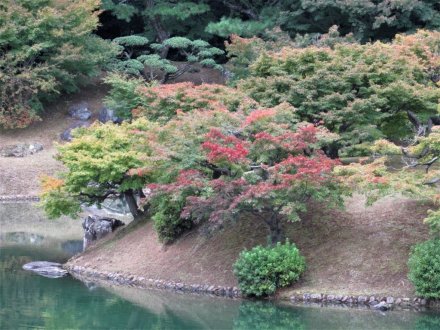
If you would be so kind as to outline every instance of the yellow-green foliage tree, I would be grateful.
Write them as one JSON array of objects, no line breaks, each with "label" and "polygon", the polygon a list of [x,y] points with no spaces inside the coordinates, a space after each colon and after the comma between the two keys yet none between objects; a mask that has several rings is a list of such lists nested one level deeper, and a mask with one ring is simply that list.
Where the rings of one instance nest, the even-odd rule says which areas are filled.
[{"label": "yellow-green foliage tree", "polygon": [[146,132],[153,128],[154,124],[150,123],[145,120],[141,119],[131,124],[124,123],[120,126],[111,124],[96,124],[89,128],[79,128],[74,133],[74,138],[72,142],[58,147],[57,159],[65,166],[66,170],[62,172],[56,177],[44,177],[43,182],[43,190],[41,196],[41,203],[47,214],[51,217],[58,217],[63,214],[72,216],[76,216],[80,210],[80,204],[101,204],[106,198],[124,196],[132,215],[136,218],[142,215],[142,211],[138,207],[136,195],[142,197],[142,187],[150,180],[150,175],[147,171],[130,173],[131,169],[142,167],[151,164],[150,168],[154,168],[159,159],[152,156],[152,149],[146,144],[145,135],[141,132]]},{"label": "yellow-green foliage tree", "polygon": [[115,47],[91,33],[97,28],[100,0],[59,1],[61,0],[5,0],[0,3],[0,127],[7,128],[24,127],[37,120],[42,109],[42,102],[61,92],[72,92],[77,90],[79,84],[85,82],[87,77],[99,74],[99,67],[117,52]]}]

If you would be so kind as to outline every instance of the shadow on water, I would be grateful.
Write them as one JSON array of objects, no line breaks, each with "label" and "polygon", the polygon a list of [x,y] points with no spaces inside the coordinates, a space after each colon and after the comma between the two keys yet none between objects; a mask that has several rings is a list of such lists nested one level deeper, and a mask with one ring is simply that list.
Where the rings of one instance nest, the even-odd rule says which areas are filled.
[{"label": "shadow on water", "polygon": [[62,250],[70,255],[74,255],[83,251],[83,241],[79,240],[70,240],[65,242],[64,242],[61,244]]},{"label": "shadow on water", "polygon": [[[67,258],[81,249],[82,243],[77,240],[67,240],[61,241],[38,234],[16,232],[0,233],[0,323],[0,329],[195,329],[395,329],[413,329],[424,330],[440,328],[440,315],[433,312],[418,312],[407,311],[383,313],[369,310],[304,307],[294,307],[288,304],[276,304],[269,302],[244,301],[176,293],[157,290],[141,290],[125,287],[100,287],[92,283],[85,284],[70,277],[50,279],[22,270],[22,265],[30,261],[41,260],[64,262]],[[57,225],[49,222],[46,227]]]}]

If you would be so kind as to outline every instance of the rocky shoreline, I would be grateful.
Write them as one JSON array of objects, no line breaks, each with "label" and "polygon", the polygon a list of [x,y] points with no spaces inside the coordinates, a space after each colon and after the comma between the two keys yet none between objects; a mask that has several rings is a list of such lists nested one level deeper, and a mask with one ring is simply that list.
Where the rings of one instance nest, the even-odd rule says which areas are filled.
[{"label": "rocky shoreline", "polygon": [[181,282],[167,281],[147,278],[130,274],[112,273],[113,272],[98,271],[94,269],[80,266],[72,266],[65,263],[64,268],[74,277],[84,281],[103,281],[111,284],[135,287],[142,289],[152,289],[150,288],[162,289],[186,293],[207,294],[216,296],[220,296],[232,298],[241,298],[241,291],[236,287],[228,287],[203,284],[186,284]]},{"label": "rocky shoreline", "polygon": [[[227,287],[204,284],[188,284],[180,282],[152,279],[130,274],[115,273],[96,270],[92,268],[80,266],[65,264],[64,267],[73,277],[85,282],[95,282],[114,285],[135,287],[141,289],[158,289],[171,291],[179,293],[200,294],[231,298],[243,298],[238,287]],[[440,302],[419,298],[365,295],[347,295],[319,294],[305,293],[303,294],[296,294],[289,297],[278,297],[279,300],[287,300],[294,304],[310,305],[324,307],[328,306],[346,308],[359,308],[374,309],[382,311],[391,310],[415,310],[419,311],[428,308],[440,308]]]},{"label": "rocky shoreline", "polygon": [[297,303],[312,304],[324,306],[329,305],[340,305],[346,307],[355,307],[375,309],[383,311],[390,310],[403,310],[408,309],[417,310],[421,310],[427,307],[438,307],[438,303],[434,301],[430,301],[422,298],[397,297],[388,296],[362,295],[345,295],[323,294],[317,294],[305,293],[303,294],[297,294],[290,297],[290,301],[293,303]]}]

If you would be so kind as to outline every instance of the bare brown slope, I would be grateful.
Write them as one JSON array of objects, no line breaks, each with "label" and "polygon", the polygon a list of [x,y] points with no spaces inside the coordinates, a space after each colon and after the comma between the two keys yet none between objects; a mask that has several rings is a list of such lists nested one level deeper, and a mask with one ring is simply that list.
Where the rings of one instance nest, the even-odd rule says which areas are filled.
[{"label": "bare brown slope", "polygon": [[[412,295],[413,289],[406,277],[407,269],[406,264],[410,246],[427,238],[427,228],[422,222],[427,207],[405,199],[386,199],[369,208],[364,207],[363,198],[356,196],[347,202],[348,207],[346,211],[323,211],[321,207],[313,209],[303,222],[287,226],[288,238],[297,244],[307,259],[308,269],[302,281],[280,293],[287,296],[293,291],[329,293]],[[242,249],[265,243],[267,232],[263,225],[251,219],[244,219],[235,225],[231,226],[209,238],[204,237],[196,232],[191,232],[172,245],[165,247],[159,244],[151,223],[143,224],[127,233],[121,238],[107,240],[78,257],[70,261],[70,265],[78,265],[94,268],[101,271],[127,273],[150,278],[179,281],[189,284],[208,284],[224,286],[236,286],[237,284],[232,272],[232,265]]]},{"label": "bare brown slope", "polygon": [[45,109],[45,114],[42,121],[35,123],[24,129],[6,130],[0,130],[0,147],[20,143],[40,143],[44,145],[44,150],[33,155],[21,158],[5,157],[0,157],[0,195],[37,195],[40,189],[39,177],[45,173],[51,175],[62,169],[62,164],[58,162],[53,158],[56,153],[54,142],[61,142],[60,138],[60,134],[70,126],[75,120],[67,116],[68,108],[73,104],[85,101],[89,104],[91,110],[94,114],[93,121],[102,106],[102,100],[106,93],[108,88],[103,84],[97,83],[92,88],[88,87],[75,94],[69,95],[64,95],[58,100]]}]

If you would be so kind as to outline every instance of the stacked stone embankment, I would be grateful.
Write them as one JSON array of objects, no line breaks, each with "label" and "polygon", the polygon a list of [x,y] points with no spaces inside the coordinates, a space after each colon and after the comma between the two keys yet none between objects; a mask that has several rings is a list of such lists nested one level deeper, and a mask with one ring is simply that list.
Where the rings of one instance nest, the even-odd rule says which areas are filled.
[{"label": "stacked stone embankment", "polygon": [[100,280],[118,285],[123,285],[141,288],[153,288],[170,290],[189,293],[208,294],[233,298],[237,298],[241,297],[240,290],[236,287],[231,287],[217,286],[205,284],[187,284],[180,282],[160,280],[161,279],[151,279],[131,274],[125,274],[100,271],[88,267],[65,265],[65,269],[69,271],[73,276],[81,280],[87,281]]},{"label": "stacked stone embankment", "polygon": [[[65,267],[74,277],[87,282],[103,282],[108,284],[135,287],[143,289],[161,289],[184,293],[203,294],[233,298],[243,298],[238,287],[228,287],[205,284],[188,284],[180,282],[152,279],[141,276],[116,272],[111,272],[101,271],[91,268],[89,264],[85,266],[71,265],[67,264]],[[290,302],[294,304],[308,304],[324,306],[329,305],[347,307],[364,308],[375,309],[383,311],[389,310],[412,309],[421,310],[427,307],[439,307],[436,302],[421,298],[396,297],[388,296],[362,295],[348,295],[305,293],[290,296]]]}]

